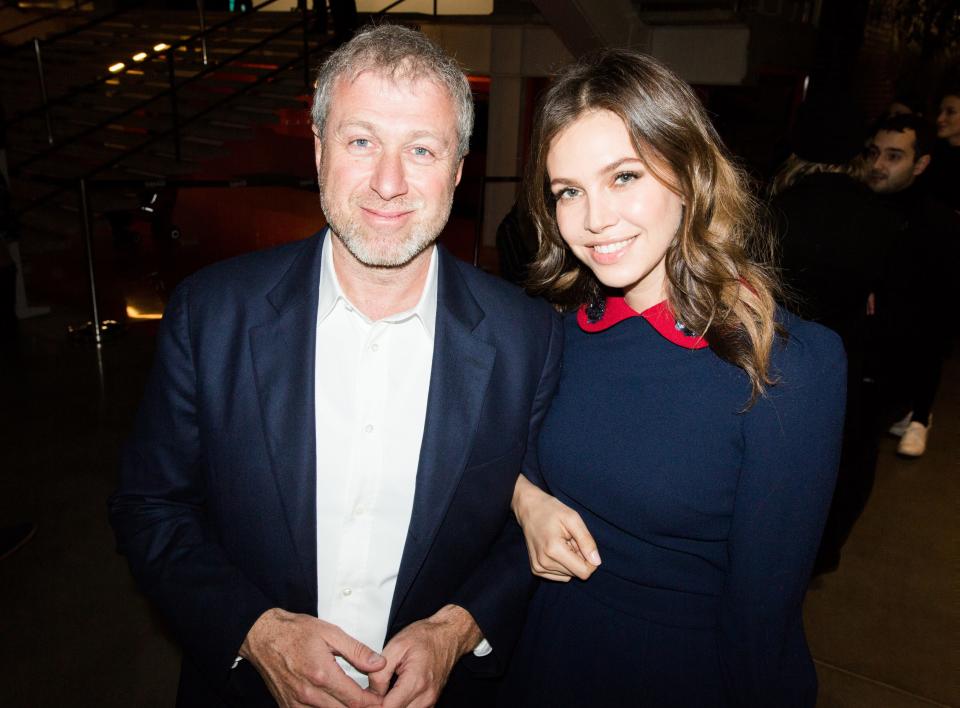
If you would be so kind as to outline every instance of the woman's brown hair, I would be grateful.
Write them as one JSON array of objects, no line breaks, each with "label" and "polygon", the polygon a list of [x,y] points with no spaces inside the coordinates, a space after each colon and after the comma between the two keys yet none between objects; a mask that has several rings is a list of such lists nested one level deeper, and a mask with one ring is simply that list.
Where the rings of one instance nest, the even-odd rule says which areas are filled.
[{"label": "woman's brown hair", "polygon": [[546,92],[538,108],[531,143],[531,156],[524,181],[523,200],[539,237],[539,251],[530,271],[529,287],[567,310],[602,299],[603,286],[566,246],[558,230],[546,162],[553,139],[578,118],[592,111],[608,111],[622,118],[638,155],[656,179],[680,196],[684,205],[680,227],[666,254],[667,300],[677,320],[706,340],[717,355],[746,371],[752,384],[751,404],[772,382],[768,361],[777,331],[775,318],[777,281],[767,263],[771,259],[770,242],[759,225],[759,209],[742,171],[731,162],[695,93],[683,80],[653,58],[633,51],[611,49],[591,54],[563,70]]}]

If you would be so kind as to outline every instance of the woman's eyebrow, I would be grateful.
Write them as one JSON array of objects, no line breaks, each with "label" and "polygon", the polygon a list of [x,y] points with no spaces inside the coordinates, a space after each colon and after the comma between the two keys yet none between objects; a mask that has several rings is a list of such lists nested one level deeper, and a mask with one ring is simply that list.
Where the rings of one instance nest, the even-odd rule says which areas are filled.
[{"label": "woman's eyebrow", "polygon": [[[602,167],[598,172],[598,174],[607,174],[618,170],[625,164],[631,162],[642,162],[637,156],[628,156],[616,160]],[[552,186],[558,183],[574,183],[578,180],[562,177],[557,177],[550,180],[551,187]]]}]

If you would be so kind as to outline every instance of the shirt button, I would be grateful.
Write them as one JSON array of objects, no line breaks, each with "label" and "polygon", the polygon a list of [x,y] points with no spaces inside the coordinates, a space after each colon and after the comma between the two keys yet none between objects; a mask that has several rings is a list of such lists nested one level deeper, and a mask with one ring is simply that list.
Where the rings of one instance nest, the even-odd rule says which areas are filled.
[{"label": "shirt button", "polygon": [[352,593],[352,589],[350,588],[345,588],[343,589],[342,590],[342,595],[346,597],[346,596],[350,596]]},{"label": "shirt button", "polygon": [[361,516],[365,513],[366,509],[361,505],[359,505],[354,508],[353,515],[356,516]]},{"label": "shirt button", "polygon": [[364,431],[367,433],[372,433],[374,429],[373,425],[369,424],[368,424],[364,427]]},{"label": "shirt button", "polygon": [[377,343],[373,343],[370,347],[371,351],[376,352],[379,350],[379,346]]}]

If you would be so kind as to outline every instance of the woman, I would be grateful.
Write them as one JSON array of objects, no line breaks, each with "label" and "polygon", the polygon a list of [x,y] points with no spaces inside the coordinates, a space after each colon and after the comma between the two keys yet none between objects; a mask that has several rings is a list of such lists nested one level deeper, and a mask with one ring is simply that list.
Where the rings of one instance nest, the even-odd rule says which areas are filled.
[{"label": "woman", "polygon": [[525,198],[541,242],[532,275],[537,288],[568,310],[562,380],[540,435],[539,454],[548,495],[521,475],[512,505],[526,537],[534,573],[551,581],[539,585],[502,694],[504,706],[678,706],[814,706],[816,681],[801,622],[801,605],[834,484],[843,414],[844,358],[838,337],[776,309],[774,276],[747,256],[756,226],[753,202],[691,89],[657,61],[629,51],[607,50],[566,69],[547,92],[535,124]]},{"label": "woman", "polygon": [[960,212],[960,84],[947,88],[941,99],[936,120],[936,132],[939,139],[935,148],[926,179],[931,193],[955,212]]}]

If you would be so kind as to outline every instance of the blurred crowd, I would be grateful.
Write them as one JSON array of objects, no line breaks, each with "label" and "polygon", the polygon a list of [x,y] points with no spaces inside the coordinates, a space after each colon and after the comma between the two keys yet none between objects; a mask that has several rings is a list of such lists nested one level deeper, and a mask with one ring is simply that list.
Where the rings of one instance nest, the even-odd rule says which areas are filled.
[{"label": "blurred crowd", "polygon": [[842,336],[848,356],[848,393],[844,446],[836,492],[816,569],[821,573],[836,568],[841,548],[872,491],[880,434],[899,436],[898,455],[919,458],[927,450],[941,370],[957,328],[956,296],[949,285],[960,242],[960,85],[948,85],[938,96],[935,116],[923,115],[917,102],[898,97],[864,134],[842,95],[823,95],[801,109],[792,153],[773,180],[770,202],[780,249],[780,262],[791,308],[805,318],[823,323]]}]

